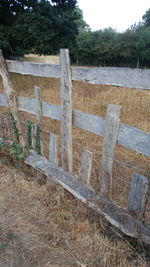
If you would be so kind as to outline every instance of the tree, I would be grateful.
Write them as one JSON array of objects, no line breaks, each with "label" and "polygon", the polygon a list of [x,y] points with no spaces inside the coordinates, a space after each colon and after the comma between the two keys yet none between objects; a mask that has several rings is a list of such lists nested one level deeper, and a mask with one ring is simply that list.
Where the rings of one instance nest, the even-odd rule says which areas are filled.
[{"label": "tree", "polygon": [[150,9],[148,9],[145,14],[144,14],[142,18],[144,22],[144,27],[150,27]]},{"label": "tree", "polygon": [[[22,55],[30,52],[40,54],[46,54],[57,53],[60,48],[66,47],[72,49],[76,42],[76,37],[78,33],[78,27],[76,22],[79,18],[79,15],[76,11],[76,0],[54,0],[50,2],[47,0],[30,0],[8,0],[6,1],[2,0],[0,7],[0,47],[4,50],[5,54]],[[1,12],[5,10],[3,13]],[[3,14],[5,13],[5,17]]]}]

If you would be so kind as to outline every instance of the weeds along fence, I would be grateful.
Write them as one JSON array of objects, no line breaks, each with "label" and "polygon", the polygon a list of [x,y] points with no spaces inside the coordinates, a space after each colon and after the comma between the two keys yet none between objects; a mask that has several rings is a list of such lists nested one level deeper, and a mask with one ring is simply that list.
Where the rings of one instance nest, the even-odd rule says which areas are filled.
[{"label": "weeds along fence", "polygon": [[[60,54],[60,65],[55,65],[4,60],[1,52],[0,57],[0,73],[2,77],[5,93],[0,95],[0,106],[9,108],[11,113],[17,134],[17,140],[24,148],[25,142],[19,116],[19,111],[21,111],[36,115],[36,124],[28,124],[28,144],[32,149],[25,160],[25,163],[47,175],[48,179],[52,179],[63,187],[84,203],[95,210],[102,215],[113,225],[129,236],[137,238],[144,242],[150,244],[150,226],[145,221],[145,210],[149,200],[149,178],[135,173],[132,178],[128,198],[128,204],[126,209],[121,207],[112,200],[111,194],[114,181],[113,176],[113,170],[114,156],[116,145],[119,144],[124,147],[150,157],[150,134],[131,126],[125,125],[120,123],[121,106],[113,105],[108,105],[107,111],[105,119],[98,116],[72,109],[72,81],[89,81],[90,83],[122,86],[130,88],[137,88],[143,90],[150,90],[150,70],[134,70],[127,68],[97,68],[71,67],[69,61],[69,53],[67,49],[61,49]],[[42,101],[40,88],[35,86],[35,98],[17,97],[10,78],[9,72],[45,77],[59,78],[61,83],[61,107]],[[83,148],[79,178],[73,174],[72,127],[74,126],[97,135],[104,137],[103,142],[102,158],[99,164],[99,176],[97,188],[93,190],[91,172],[93,155],[92,151]],[[58,166],[58,135],[50,132],[49,159],[43,156],[41,132],[42,132],[42,120],[44,116],[61,122],[61,132],[60,136],[61,144],[61,166]],[[7,117],[1,117],[1,135],[6,136],[11,142],[14,138],[11,133],[11,126]]]}]

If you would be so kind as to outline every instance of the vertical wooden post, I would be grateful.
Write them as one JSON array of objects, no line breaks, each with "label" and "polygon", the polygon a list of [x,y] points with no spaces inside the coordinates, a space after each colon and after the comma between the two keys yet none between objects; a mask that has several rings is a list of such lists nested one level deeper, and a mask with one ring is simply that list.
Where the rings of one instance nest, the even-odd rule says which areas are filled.
[{"label": "vertical wooden post", "polygon": [[4,131],[5,137],[7,141],[12,141],[10,128],[10,124],[8,118],[4,118],[3,121],[4,119]]},{"label": "vertical wooden post", "polygon": [[3,121],[1,117],[0,119],[0,138],[4,138],[3,127]]},{"label": "vertical wooden post", "polygon": [[37,125],[38,123],[41,127],[42,119],[42,108],[41,93],[41,88],[37,86],[34,86],[35,97],[36,103],[36,115]]},{"label": "vertical wooden post", "polygon": [[72,88],[71,73],[70,68],[69,51],[66,49],[61,49],[60,52],[61,72],[61,103],[62,109],[61,130],[61,153],[62,167],[67,171],[72,172]]},{"label": "vertical wooden post", "polygon": [[37,125],[36,124],[32,124],[31,128],[32,126],[31,130],[32,142],[32,149],[35,150],[36,148],[36,137],[37,129]]},{"label": "vertical wooden post", "polygon": [[17,104],[17,100],[10,77],[2,54],[2,52],[0,49],[0,73],[2,77],[4,88],[6,94],[8,98],[8,101],[9,105],[13,118],[14,119],[16,123],[16,127],[18,131],[18,136],[19,140],[18,140],[23,147],[25,146],[24,138],[23,137],[21,127],[19,120],[19,117]]},{"label": "vertical wooden post", "polygon": [[143,218],[144,212],[145,210],[146,198],[148,190],[148,178],[138,174],[134,174],[132,178],[131,189],[130,194],[129,192],[128,205],[128,210],[139,219],[142,220]]},{"label": "vertical wooden post", "polygon": [[49,145],[50,143],[49,152],[49,159],[54,165],[58,165],[58,135],[53,133],[50,133],[50,141]]},{"label": "vertical wooden post", "polygon": [[115,148],[117,140],[118,133],[119,131],[120,117],[121,107],[116,105],[112,105],[110,104],[107,109],[107,112],[105,122],[105,133],[104,138],[102,155],[101,166],[101,173],[99,178],[100,180],[100,192],[107,195],[110,191],[112,186],[112,171],[114,156]]},{"label": "vertical wooden post", "polygon": [[90,185],[91,171],[92,163],[92,159],[93,153],[90,151],[86,149],[84,149],[82,155],[81,161],[81,165],[79,177],[89,185]]},{"label": "vertical wooden post", "polygon": [[[38,140],[38,150],[37,152],[41,154],[43,153],[42,149],[43,147],[41,138],[42,124],[42,107],[41,92],[41,88],[37,86],[34,86],[35,97],[36,103],[36,119],[37,123],[36,128],[36,133],[34,134],[36,139],[37,142]],[[39,139],[39,140],[37,139],[38,137]],[[35,147],[36,149],[36,144]]]}]

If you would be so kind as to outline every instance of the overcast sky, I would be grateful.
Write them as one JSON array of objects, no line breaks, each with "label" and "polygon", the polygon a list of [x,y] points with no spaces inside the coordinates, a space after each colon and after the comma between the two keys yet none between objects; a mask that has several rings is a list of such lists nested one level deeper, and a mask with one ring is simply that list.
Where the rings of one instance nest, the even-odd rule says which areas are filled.
[{"label": "overcast sky", "polygon": [[111,27],[121,32],[124,31],[136,22],[138,22],[142,20],[142,16],[144,15],[145,11],[149,9],[150,7],[150,0],[78,0],[78,4],[79,8],[83,10],[84,19],[90,26],[92,30],[97,30],[106,28]]}]

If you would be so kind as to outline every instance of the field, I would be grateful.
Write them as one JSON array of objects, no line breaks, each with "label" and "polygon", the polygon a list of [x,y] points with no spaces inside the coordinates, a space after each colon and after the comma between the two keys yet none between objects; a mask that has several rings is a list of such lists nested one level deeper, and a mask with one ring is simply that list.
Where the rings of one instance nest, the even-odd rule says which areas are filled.
[{"label": "field", "polygon": [[[2,202],[6,206],[7,212],[5,211],[2,218],[2,233],[0,237],[9,243],[9,249],[6,247],[6,256],[4,253],[4,259],[11,259],[11,253],[16,253],[16,258],[18,261],[18,255],[17,248],[21,238],[22,250],[22,259],[29,258],[29,262],[24,261],[21,266],[125,266],[146,266],[146,263],[141,258],[146,252],[144,248],[137,252],[127,240],[119,235],[115,234],[110,226],[100,218],[83,207],[73,211],[70,204],[69,210],[65,208],[67,202],[71,203],[72,197],[58,187],[53,186],[49,190],[46,185],[40,186],[37,180],[37,174],[33,174],[30,181],[29,169],[25,175],[21,170],[13,167],[9,161],[11,168],[11,173],[1,156],[1,168],[7,175],[1,177],[6,182],[2,186],[3,197]],[[93,85],[86,83],[73,82],[73,108],[101,116],[105,117],[107,107],[109,103],[122,106],[121,122],[136,127],[145,131],[150,132],[149,116],[150,116],[150,107],[149,103],[150,95],[150,91],[138,90],[102,85]],[[114,181],[113,198],[117,202],[126,208],[127,202],[127,196],[130,186],[117,178],[121,177],[127,179],[127,183],[131,181],[131,176],[135,171],[148,176],[150,175],[149,164],[149,158],[124,148],[118,145],[115,154],[116,159],[113,170]],[[11,74],[12,79],[17,96],[34,97],[33,85],[41,86],[42,92],[42,99],[53,104],[60,105],[60,87],[59,80],[55,79],[26,76],[15,74]],[[96,186],[100,163],[103,138],[73,127],[74,174],[79,174],[80,160],[83,147],[87,147],[94,152],[94,156],[92,172],[92,186]],[[49,131],[60,134],[60,123],[53,120],[43,119],[44,137],[44,152],[47,157],[47,146],[49,138]],[[19,204],[12,204],[12,211],[8,211],[11,205],[8,197],[9,193],[14,192],[14,202],[23,201],[19,211]],[[34,116],[20,112],[21,121],[34,120]],[[12,225],[7,222],[6,218],[12,219],[11,213],[16,213],[19,219]],[[17,238],[12,240],[8,240],[7,234],[13,231]],[[52,241],[47,241],[47,230],[52,229]],[[1,80],[0,82],[0,92],[3,91]],[[37,205],[30,205],[34,200]],[[131,168],[131,165],[135,166],[139,169]],[[41,260],[39,255],[44,255]],[[149,221],[149,213],[146,220]],[[128,166],[121,163],[125,162]],[[34,212],[34,216],[30,215]],[[1,108],[1,111],[6,111]],[[25,218],[28,218],[28,223]],[[53,259],[52,254],[55,255]]]}]

